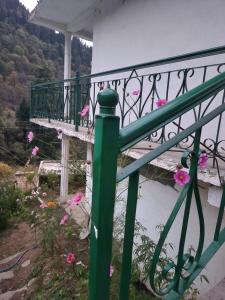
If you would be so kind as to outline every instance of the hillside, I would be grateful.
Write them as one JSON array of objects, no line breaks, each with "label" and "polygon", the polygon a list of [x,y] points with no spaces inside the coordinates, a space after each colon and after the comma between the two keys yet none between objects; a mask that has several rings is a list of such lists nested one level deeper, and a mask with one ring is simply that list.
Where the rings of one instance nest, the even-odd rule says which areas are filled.
[{"label": "hillside", "polygon": [[[25,165],[31,150],[26,143],[27,132],[32,131],[34,132],[36,144],[41,150],[39,156],[36,161],[37,163],[42,159],[56,159],[60,157],[60,142],[55,131],[34,125],[29,122],[29,87],[32,82],[38,82],[63,78],[64,50],[64,35],[55,33],[54,31],[27,22],[28,16],[28,10],[17,0],[0,0],[0,108],[0,160],[13,165]],[[78,38],[73,38],[72,45],[72,77],[78,70],[82,74],[86,74],[90,72],[90,68],[92,49],[83,45]]]},{"label": "hillside", "polygon": [[[28,87],[38,74],[40,74],[40,69],[47,69],[49,79],[62,79],[63,75],[64,36],[60,33],[58,34],[53,31],[27,22],[28,16],[28,10],[17,0],[0,0],[0,105],[4,107],[6,106],[14,108],[21,102],[24,97],[27,101],[28,95]],[[83,74],[90,72],[91,55],[92,49],[82,44],[79,39],[73,37],[72,46],[72,74],[78,70]]]}]

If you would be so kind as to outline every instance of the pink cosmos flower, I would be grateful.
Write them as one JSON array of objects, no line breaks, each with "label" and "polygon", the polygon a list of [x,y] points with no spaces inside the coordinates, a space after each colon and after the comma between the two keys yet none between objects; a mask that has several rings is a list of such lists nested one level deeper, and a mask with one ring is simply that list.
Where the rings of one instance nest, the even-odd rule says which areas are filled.
[{"label": "pink cosmos flower", "polygon": [[32,131],[30,131],[29,133],[28,131],[27,138],[29,143],[31,143],[34,137],[34,135]]},{"label": "pink cosmos flower", "polygon": [[159,99],[155,102],[157,107],[158,108],[165,105],[166,103],[167,105],[168,100],[166,99]]},{"label": "pink cosmos flower", "polygon": [[32,150],[32,156],[36,156],[37,155],[39,151],[39,147],[35,146]]},{"label": "pink cosmos flower", "polygon": [[111,264],[110,267],[109,275],[111,278],[114,272],[114,268]]},{"label": "pink cosmos flower", "polygon": [[75,254],[71,252],[72,253],[68,253],[66,257],[66,261],[69,265],[70,264],[74,263],[75,259]]},{"label": "pink cosmos flower", "polygon": [[62,218],[60,222],[60,225],[64,225],[67,221],[69,218],[68,214],[65,214]]},{"label": "pink cosmos flower", "polygon": [[41,207],[43,209],[49,207],[44,203],[46,202],[42,202],[40,205],[40,209]]},{"label": "pink cosmos flower", "polygon": [[184,186],[190,181],[190,177],[188,173],[187,172],[183,170],[177,169],[177,170],[173,177],[174,177],[175,182],[179,185],[183,187]]},{"label": "pink cosmos flower", "polygon": [[208,163],[208,157],[207,153],[203,152],[202,152],[199,157],[198,162],[198,166],[203,169],[204,168],[206,168]]},{"label": "pink cosmos flower", "polygon": [[132,93],[133,96],[138,96],[140,94],[140,90],[134,90]]},{"label": "pink cosmos flower", "polygon": [[82,111],[78,113],[82,116],[80,117],[84,117],[88,115],[89,109],[89,105],[85,105],[82,110]]},{"label": "pink cosmos flower", "polygon": [[84,198],[84,194],[80,192],[78,192],[69,202],[70,207],[72,207],[76,205],[79,205],[83,198]]}]

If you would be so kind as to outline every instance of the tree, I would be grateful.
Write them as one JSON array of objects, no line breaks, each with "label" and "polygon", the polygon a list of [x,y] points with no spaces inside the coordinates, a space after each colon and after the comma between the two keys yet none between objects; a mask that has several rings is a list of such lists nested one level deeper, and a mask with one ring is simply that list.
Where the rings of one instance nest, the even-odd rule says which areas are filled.
[{"label": "tree", "polygon": [[18,108],[16,112],[16,117],[18,121],[23,122],[28,122],[29,120],[29,107],[24,97]]}]

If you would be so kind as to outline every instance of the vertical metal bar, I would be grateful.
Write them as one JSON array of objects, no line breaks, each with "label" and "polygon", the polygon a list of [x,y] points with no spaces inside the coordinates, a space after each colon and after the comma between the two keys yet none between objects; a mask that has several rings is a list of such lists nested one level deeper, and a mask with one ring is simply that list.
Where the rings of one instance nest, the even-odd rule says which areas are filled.
[{"label": "vertical metal bar", "polygon": [[89,300],[101,300],[99,299],[109,300],[110,275],[109,277],[112,249],[113,220],[116,184],[117,159],[119,148],[119,117],[115,116],[115,108],[118,102],[119,97],[116,91],[109,89],[102,90],[98,95],[98,101],[100,105],[100,115],[96,116],[93,171],[93,183],[91,231],[89,274]]},{"label": "vertical metal bar", "polygon": [[[186,205],[185,205],[183,221],[180,240],[178,253],[177,266],[175,276],[175,280],[177,281],[175,291],[179,291],[179,284],[181,276],[181,274],[183,266],[183,257],[186,238],[187,229],[188,225],[190,210],[192,198],[193,184],[193,182],[192,182],[187,194]],[[193,181],[197,180],[197,175],[198,157],[199,149],[201,134],[201,129],[198,129],[196,132],[193,152],[194,154],[192,158],[190,170],[190,177],[193,178]]]},{"label": "vertical metal bar", "polygon": [[218,215],[216,226],[216,227],[214,235],[214,241],[218,241],[219,236],[222,222],[224,213],[225,201],[225,186],[224,184],[222,197],[221,201]]},{"label": "vertical metal bar", "polygon": [[75,129],[77,132],[80,124],[80,117],[79,113],[81,110],[81,98],[80,81],[80,77],[79,72],[76,72],[75,87],[75,92],[76,94],[75,99],[76,99],[75,106]]},{"label": "vertical metal bar", "polygon": [[133,244],[135,221],[136,209],[138,193],[139,174],[137,171],[131,175],[130,175],[129,179],[128,194],[127,201],[126,216],[125,227],[123,247],[122,266],[121,276],[120,283],[120,293],[119,300],[129,300],[129,287],[131,275],[132,258]]},{"label": "vertical metal bar", "polygon": [[[222,119],[222,114],[220,114],[219,117],[218,123],[216,137],[215,142],[214,146],[215,144],[213,151],[214,149],[213,154],[213,167],[215,167],[216,161],[216,156],[218,149],[218,143],[220,132],[221,125]],[[222,105],[225,101],[225,90],[223,90],[222,103]]]}]

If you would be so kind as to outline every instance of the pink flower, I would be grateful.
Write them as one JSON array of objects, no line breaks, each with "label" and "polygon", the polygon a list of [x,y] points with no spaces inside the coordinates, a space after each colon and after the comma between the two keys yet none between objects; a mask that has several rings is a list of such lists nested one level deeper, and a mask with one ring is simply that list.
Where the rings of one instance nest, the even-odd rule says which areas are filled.
[{"label": "pink flower", "polygon": [[80,117],[84,117],[88,115],[89,109],[89,105],[85,105],[82,110],[82,111],[78,113],[82,116]]},{"label": "pink flower", "polygon": [[60,222],[60,225],[64,225],[67,221],[69,217],[68,214],[65,214],[62,218]]},{"label": "pink flower", "polygon": [[78,192],[69,202],[70,207],[72,207],[76,205],[79,205],[83,198],[84,198],[84,194],[80,192]]},{"label": "pink flower", "polygon": [[207,153],[203,152],[202,152],[199,157],[198,162],[198,166],[201,168],[206,168],[208,163],[208,158]]},{"label": "pink flower", "polygon": [[109,275],[111,278],[114,272],[114,268],[111,264],[110,267]]},{"label": "pink flower", "polygon": [[44,203],[46,202],[42,202],[40,205],[40,209],[41,207],[43,209],[49,207]]},{"label": "pink flower", "polygon": [[166,99],[159,99],[155,102],[157,107],[158,108],[165,105],[166,103],[167,105],[168,100]]},{"label": "pink flower", "polygon": [[140,94],[140,90],[134,90],[132,93],[133,96],[138,96]]},{"label": "pink flower", "polygon": [[190,177],[188,173],[187,172],[183,170],[177,169],[177,170],[173,177],[174,177],[175,182],[179,185],[183,187],[184,186],[190,181]]},{"label": "pink flower", "polygon": [[74,263],[75,259],[75,254],[73,253],[68,253],[66,257],[66,261],[69,265],[70,264]]},{"label": "pink flower", "polygon": [[31,143],[34,137],[34,135],[32,131],[30,131],[29,133],[28,131],[27,138],[29,143]]},{"label": "pink flower", "polygon": [[39,151],[39,147],[35,146],[32,150],[32,156],[36,156],[37,155]]}]

